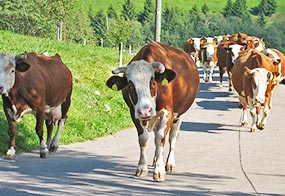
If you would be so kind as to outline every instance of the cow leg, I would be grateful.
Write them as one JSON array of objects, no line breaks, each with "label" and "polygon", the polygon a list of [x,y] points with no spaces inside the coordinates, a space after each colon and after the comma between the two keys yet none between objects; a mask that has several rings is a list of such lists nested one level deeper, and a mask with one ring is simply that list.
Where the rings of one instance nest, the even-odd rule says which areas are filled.
[{"label": "cow leg", "polygon": [[147,176],[148,172],[147,159],[146,149],[148,138],[148,134],[147,130],[144,130],[142,134],[140,135],[139,136],[140,154],[140,158],[138,164],[137,170],[136,171],[135,176],[141,176],[139,177]]},{"label": "cow leg", "polygon": [[171,128],[169,135],[169,145],[170,143],[168,158],[167,157],[166,171],[169,172],[174,172],[176,167],[175,158],[175,153],[176,143],[178,139],[179,134],[180,126],[182,122],[183,121],[179,118],[177,119],[175,119]]},{"label": "cow leg", "polygon": [[211,83],[213,80],[212,76],[213,78],[213,73],[215,65],[213,61],[212,61],[210,62],[209,63],[210,68],[209,73],[210,71],[209,76],[209,82]]},{"label": "cow leg", "polygon": [[46,143],[44,142],[43,135],[43,128],[45,113],[41,111],[45,111],[43,110],[38,112],[37,111],[36,118],[36,132],[39,138],[40,144],[40,157],[43,158],[47,158],[49,154],[49,151],[48,151]]},{"label": "cow leg", "polygon": [[8,132],[10,139],[9,148],[6,153],[4,157],[4,159],[8,159],[12,160],[16,158],[16,152],[15,148],[16,146],[15,142],[16,134],[16,122],[11,120],[8,116],[8,121],[9,127]]},{"label": "cow leg", "polygon": [[249,101],[250,112],[252,119],[251,130],[249,131],[254,132],[257,130],[257,125],[256,127],[257,121],[258,116],[256,119],[257,113],[257,108],[253,106],[254,105],[250,102]]},{"label": "cow leg", "polygon": [[247,112],[247,104],[245,99],[243,98],[245,97],[239,96],[239,99],[242,106],[242,110],[241,121],[241,126],[243,126],[243,127],[248,125]]},{"label": "cow leg", "polygon": [[52,121],[46,120],[45,122],[47,130],[47,146],[49,150],[50,144],[51,146],[51,141],[52,135],[53,125]]},{"label": "cow leg", "polygon": [[229,84],[229,91],[233,91],[232,82],[232,73],[233,72],[229,71],[228,72],[229,82],[228,80]]},{"label": "cow leg", "polygon": [[204,64],[203,69],[204,75],[203,73],[203,78],[206,83],[208,80],[208,73],[206,64]]},{"label": "cow leg", "polygon": [[268,119],[269,114],[272,104],[272,97],[268,100],[269,102],[270,103],[265,103],[263,114],[263,117],[260,123],[257,124],[257,128],[260,130],[263,130],[265,128],[267,121],[267,117]]},{"label": "cow leg", "polygon": [[225,72],[225,68],[220,66],[219,67],[219,73],[220,83],[219,87],[222,88],[223,86],[223,76]]},{"label": "cow leg", "polygon": [[163,153],[165,142],[165,138],[171,126],[172,122],[173,115],[167,111],[165,110],[162,115],[160,124],[155,132],[155,144],[156,148],[155,153],[156,161],[154,166],[154,170],[153,177],[154,181],[165,181],[166,172],[165,167],[163,155]]},{"label": "cow leg", "polygon": [[59,146],[60,136],[61,131],[63,128],[65,124],[66,120],[67,119],[62,118],[58,123],[58,126],[57,131],[54,137],[50,146],[49,147],[49,151],[52,152],[56,152]]}]

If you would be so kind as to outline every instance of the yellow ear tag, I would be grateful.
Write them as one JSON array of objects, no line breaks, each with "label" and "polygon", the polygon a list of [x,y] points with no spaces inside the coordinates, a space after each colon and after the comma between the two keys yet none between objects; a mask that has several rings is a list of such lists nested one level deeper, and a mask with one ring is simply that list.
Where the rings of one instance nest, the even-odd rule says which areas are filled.
[{"label": "yellow ear tag", "polygon": [[168,83],[168,81],[165,77],[162,82],[162,85],[167,85]]},{"label": "yellow ear tag", "polygon": [[117,85],[115,84],[112,85],[112,90],[113,90],[117,91],[118,89]]}]

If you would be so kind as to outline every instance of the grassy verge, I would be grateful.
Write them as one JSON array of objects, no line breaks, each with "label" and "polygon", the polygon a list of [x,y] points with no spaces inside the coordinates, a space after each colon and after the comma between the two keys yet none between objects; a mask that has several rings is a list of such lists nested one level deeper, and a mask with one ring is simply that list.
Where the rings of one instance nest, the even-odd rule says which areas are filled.
[{"label": "grassy verge", "polygon": [[[61,144],[66,144],[76,142],[81,142],[114,133],[123,128],[132,126],[127,107],[123,100],[120,92],[111,91],[105,84],[106,80],[111,76],[111,70],[118,66],[118,58],[119,60],[118,50],[114,50],[106,48],[90,46],[84,46],[70,43],[60,42],[53,40],[44,39],[19,35],[4,31],[0,31],[0,53],[6,53],[19,54],[25,52],[35,52],[40,53],[48,51],[49,55],[60,54],[63,60],[70,69],[73,75],[74,80],[74,84],[71,107],[68,113],[68,117],[66,125],[61,136]],[[16,141],[17,143],[17,152],[29,151],[38,147],[39,143],[35,130],[35,118],[31,115],[26,115],[18,125],[18,129]],[[1,105],[0,110],[0,153],[4,153],[7,150],[9,139],[7,132],[7,122]],[[124,53],[124,65],[133,57]],[[2,99],[0,102],[2,106]]]}]

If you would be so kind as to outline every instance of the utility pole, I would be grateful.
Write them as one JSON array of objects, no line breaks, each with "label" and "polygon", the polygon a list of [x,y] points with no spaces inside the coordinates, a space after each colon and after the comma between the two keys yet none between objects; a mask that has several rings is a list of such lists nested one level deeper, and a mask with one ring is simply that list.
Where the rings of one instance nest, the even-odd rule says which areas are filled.
[{"label": "utility pole", "polygon": [[162,0],[156,0],[156,15],[155,20],[156,18],[155,31],[155,41],[160,42],[161,30],[161,21],[162,5]]}]

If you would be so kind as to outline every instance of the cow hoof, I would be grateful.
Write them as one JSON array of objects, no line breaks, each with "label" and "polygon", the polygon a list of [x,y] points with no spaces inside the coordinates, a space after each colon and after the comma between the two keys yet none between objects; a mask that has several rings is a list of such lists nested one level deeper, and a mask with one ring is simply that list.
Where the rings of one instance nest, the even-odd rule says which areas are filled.
[{"label": "cow hoof", "polygon": [[58,146],[50,146],[49,151],[52,152],[56,152],[58,148]]},{"label": "cow hoof", "polygon": [[156,182],[160,182],[165,181],[166,173],[154,173],[153,176],[154,181]]},{"label": "cow hoof", "polygon": [[4,157],[4,159],[11,160],[16,160],[16,155],[14,155],[6,154]]},{"label": "cow hoof", "polygon": [[260,130],[263,130],[265,127],[265,125],[263,124],[261,124],[256,127]]},{"label": "cow hoof", "polygon": [[229,87],[229,90],[230,92],[233,91],[232,87]]},{"label": "cow hoof", "polygon": [[48,158],[49,156],[49,151],[44,151],[46,152],[40,152],[40,158]]},{"label": "cow hoof", "polygon": [[251,127],[250,132],[256,132],[256,128],[252,128]]},{"label": "cow hoof", "polygon": [[16,151],[14,147],[10,147],[10,149],[8,149],[4,157],[4,159],[11,160],[15,160],[16,158]]},{"label": "cow hoof", "polygon": [[139,177],[143,177],[148,175],[148,170],[137,169],[135,175],[135,176]]},{"label": "cow hoof", "polygon": [[170,172],[171,173],[175,172],[175,168],[177,168],[172,164],[167,164],[166,167],[166,172]]},{"label": "cow hoof", "polygon": [[247,126],[249,124],[246,122],[242,122],[241,125],[243,127]]}]

